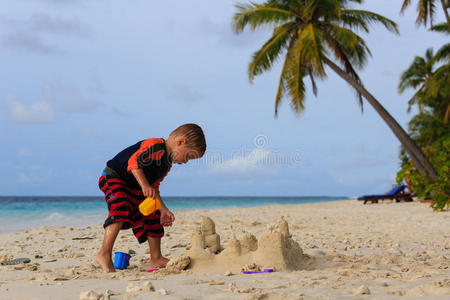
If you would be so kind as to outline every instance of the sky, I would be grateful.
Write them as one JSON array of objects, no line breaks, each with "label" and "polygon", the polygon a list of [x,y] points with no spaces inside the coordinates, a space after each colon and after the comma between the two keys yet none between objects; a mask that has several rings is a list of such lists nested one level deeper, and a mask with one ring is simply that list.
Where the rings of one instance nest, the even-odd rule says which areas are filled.
[{"label": "sky", "polygon": [[[1,0],[0,5],[0,143],[0,195],[103,195],[98,188],[98,178],[107,161],[123,149],[141,140],[149,138],[167,138],[172,130],[184,123],[197,123],[203,128],[207,143],[207,151],[204,157],[184,165],[174,165],[160,187],[162,196],[351,196],[386,192],[394,183],[399,164],[398,154],[401,145],[387,126],[366,101],[362,114],[353,91],[342,79],[327,69],[328,78],[318,83],[319,94],[315,97],[308,91],[304,112],[296,116],[286,101],[282,102],[278,117],[274,119],[274,102],[280,70],[279,64],[250,84],[246,72],[251,55],[270,37],[270,29],[247,31],[239,35],[232,33],[231,22],[235,11],[234,1],[217,0],[213,1],[79,0]],[[437,48],[444,43],[443,37],[415,25],[415,3],[401,16],[399,12],[402,1],[379,0],[370,1],[356,8],[370,10],[392,19],[399,25],[400,35],[390,33],[380,26],[372,27],[369,35],[363,35],[373,55],[364,69],[359,73],[366,87],[404,128],[417,110],[407,113],[407,103],[413,92],[396,93],[400,75],[417,55],[423,55],[428,47]],[[439,12],[435,21],[444,20]]]}]

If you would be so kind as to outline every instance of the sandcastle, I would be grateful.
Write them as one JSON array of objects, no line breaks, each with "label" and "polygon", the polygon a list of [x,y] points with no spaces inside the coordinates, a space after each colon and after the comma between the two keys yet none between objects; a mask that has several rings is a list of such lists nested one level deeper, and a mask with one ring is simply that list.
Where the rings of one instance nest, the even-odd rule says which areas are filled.
[{"label": "sandcastle", "polygon": [[187,254],[190,258],[191,262],[189,268],[194,271],[215,272],[213,273],[227,271],[240,272],[243,266],[250,265],[262,268],[272,268],[276,270],[297,270],[305,268],[310,261],[309,256],[305,255],[297,242],[293,240],[289,232],[289,226],[286,220],[282,217],[275,226],[270,227],[269,233],[259,238],[259,240],[253,235],[249,233],[245,233],[240,241],[232,231],[230,240],[228,241],[223,249],[220,244],[220,236],[216,233],[214,221],[208,217],[203,217],[202,225],[195,230],[192,235],[191,247]]}]

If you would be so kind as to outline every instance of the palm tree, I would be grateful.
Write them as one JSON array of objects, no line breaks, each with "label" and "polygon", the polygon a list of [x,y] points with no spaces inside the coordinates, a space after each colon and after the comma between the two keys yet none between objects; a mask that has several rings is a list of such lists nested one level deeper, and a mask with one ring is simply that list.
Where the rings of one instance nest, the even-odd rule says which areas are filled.
[{"label": "palm tree", "polygon": [[[450,117],[450,42],[442,46],[436,53],[433,59],[434,59],[435,63],[443,63],[435,72],[432,79],[428,85],[429,95],[431,97],[437,97],[438,94],[440,94],[442,98],[442,104],[441,108],[443,108],[445,112],[444,115],[444,124],[447,124]],[[440,32],[446,34],[450,34],[450,23],[443,23],[432,27],[431,30],[436,32]]]},{"label": "palm tree", "polygon": [[252,29],[264,26],[270,26],[274,27],[273,33],[269,40],[258,50],[254,53],[248,68],[248,75],[251,82],[258,75],[270,69],[279,58],[285,53],[278,89],[275,101],[275,116],[282,97],[288,94],[292,108],[299,114],[304,108],[305,87],[304,78],[309,77],[312,85],[313,93],[317,95],[316,78],[326,78],[325,65],[329,67],[356,90],[361,108],[363,104],[362,96],[369,102],[387,124],[400,141],[422,176],[429,175],[432,180],[437,180],[437,174],[421,150],[396,121],[373,96],[364,87],[355,69],[363,67],[371,53],[364,40],[352,30],[356,29],[369,33],[369,24],[378,22],[391,32],[398,33],[396,23],[382,16],[372,12],[347,8],[350,2],[360,3],[364,0],[267,0],[261,4],[251,2],[247,4],[240,3],[236,4],[237,11],[233,19],[233,26],[236,33],[240,33],[248,26]]},{"label": "palm tree", "polygon": [[[399,86],[399,93],[403,93],[407,88],[417,89],[417,91],[409,101],[408,113],[414,104],[417,104],[421,114],[424,106],[432,107],[442,118],[444,124],[448,123],[450,112],[450,44],[444,44],[434,55],[432,47],[426,50],[425,57],[416,56],[413,62],[407,70],[402,74]],[[430,30],[443,32],[448,34],[450,30],[450,26],[445,23],[440,28],[436,26]],[[444,64],[439,66],[439,62]]]},{"label": "palm tree", "polygon": [[407,88],[417,89],[417,91],[409,101],[408,113],[411,109],[414,104],[417,104],[421,114],[423,111],[423,100],[425,96],[426,90],[426,86],[430,79],[434,74],[434,68],[435,62],[434,57],[433,50],[434,49],[430,48],[426,50],[425,57],[416,56],[413,62],[407,70],[401,75],[401,79],[398,87],[399,93],[403,93]]},{"label": "palm tree", "polygon": [[[435,6],[436,8],[435,0],[418,0],[417,8],[418,14],[416,21],[416,24],[419,25],[423,24],[425,27],[429,20],[431,26],[433,25],[433,21],[435,13]],[[450,17],[447,9],[450,7],[449,0],[440,0],[447,22],[450,26]],[[402,14],[411,3],[411,0],[404,0],[401,9]]]}]

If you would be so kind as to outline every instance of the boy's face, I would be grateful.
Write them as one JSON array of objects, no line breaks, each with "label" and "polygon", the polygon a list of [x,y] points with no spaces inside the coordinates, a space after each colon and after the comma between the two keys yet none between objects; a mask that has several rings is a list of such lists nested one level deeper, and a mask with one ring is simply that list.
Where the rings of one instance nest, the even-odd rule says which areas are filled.
[{"label": "boy's face", "polygon": [[172,150],[171,156],[173,163],[181,164],[185,164],[186,163],[190,160],[200,158],[201,156],[199,152],[194,149],[190,148],[186,143],[186,138],[181,136],[182,137],[176,137],[175,140],[175,145],[173,149]]}]

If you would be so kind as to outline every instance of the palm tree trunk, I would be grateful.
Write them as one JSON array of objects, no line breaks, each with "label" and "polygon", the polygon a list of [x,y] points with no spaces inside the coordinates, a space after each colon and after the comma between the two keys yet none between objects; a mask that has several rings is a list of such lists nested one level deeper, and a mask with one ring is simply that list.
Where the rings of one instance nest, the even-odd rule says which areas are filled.
[{"label": "palm tree trunk", "polygon": [[426,176],[428,174],[433,181],[437,181],[438,176],[435,170],[421,150],[391,115],[386,110],[365,88],[354,80],[338,66],[328,59],[329,58],[324,57],[324,62],[334,71],[354,88],[363,95],[366,100],[370,103],[375,110],[387,124],[399,140],[414,163],[419,172],[422,176]]},{"label": "palm tree trunk", "polygon": [[447,22],[448,25],[450,25],[450,16],[449,16],[445,2],[445,0],[441,0],[441,4],[443,8],[444,12]]}]

